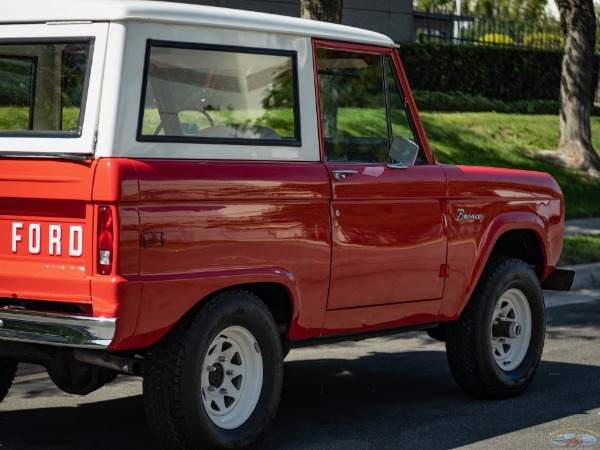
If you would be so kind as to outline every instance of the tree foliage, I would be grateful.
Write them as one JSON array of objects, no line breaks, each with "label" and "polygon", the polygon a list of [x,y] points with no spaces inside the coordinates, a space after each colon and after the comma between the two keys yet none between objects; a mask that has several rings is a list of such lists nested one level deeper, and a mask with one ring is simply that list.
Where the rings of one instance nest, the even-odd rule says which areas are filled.
[{"label": "tree foliage", "polygon": [[523,44],[531,48],[535,48],[544,49],[549,46],[553,48],[562,48],[564,44],[564,37],[552,33],[546,32],[536,32],[525,36],[523,39]]},{"label": "tree foliage", "polygon": [[300,0],[301,16],[303,18],[335,23],[341,23],[342,13],[342,4],[343,0]]},{"label": "tree foliage", "polygon": [[495,44],[510,45],[514,43],[514,41],[511,37],[504,34],[498,33],[489,33],[480,37],[479,41],[483,43],[491,44]]},{"label": "tree foliage", "polygon": [[[461,11],[461,15],[470,16],[489,19],[494,18],[513,20],[524,20],[531,21],[548,20],[549,18],[545,8],[549,0],[466,0],[462,2]],[[456,0],[416,0],[414,4],[415,9],[421,10],[443,12],[451,15],[455,10]]]}]

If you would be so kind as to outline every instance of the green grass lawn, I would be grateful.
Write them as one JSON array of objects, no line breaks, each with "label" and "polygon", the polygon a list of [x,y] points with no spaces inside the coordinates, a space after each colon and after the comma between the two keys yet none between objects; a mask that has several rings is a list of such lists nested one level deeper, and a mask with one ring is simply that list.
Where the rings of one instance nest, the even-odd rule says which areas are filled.
[{"label": "green grass lawn", "polygon": [[565,236],[563,243],[563,250],[559,261],[559,265],[572,265],[600,261],[600,236]]},{"label": "green grass lawn", "polygon": [[[550,173],[560,184],[565,197],[567,218],[600,217],[600,180],[590,180],[583,172],[566,169],[528,155],[532,151],[557,149],[559,135],[559,116],[543,115],[522,115],[491,113],[424,113],[420,114],[434,154],[440,163],[503,167],[542,171]],[[595,149],[600,150],[600,117],[592,117],[592,136]]]},{"label": "green grass lawn", "polygon": [[[7,130],[14,131],[27,131],[29,127],[29,117],[30,111],[28,107],[22,107],[0,106],[0,130],[3,131]],[[79,114],[80,111],[78,107],[62,107],[62,121],[60,130],[69,130],[78,128]],[[50,130],[54,132],[59,130]],[[52,123],[52,119],[48,121]]]},{"label": "green grass lawn", "polygon": [[[179,113],[179,119],[181,123],[186,123],[195,124],[200,130],[211,126],[207,118],[209,116],[215,125],[233,124],[256,125],[271,128],[277,132],[280,136],[290,138],[294,137],[294,120],[292,108],[280,108],[272,110],[222,111],[208,110],[205,115],[197,111],[187,110]],[[145,110],[142,126],[142,134],[147,135],[154,135],[160,123],[160,118],[158,110],[149,108]],[[164,130],[157,133],[164,134]]]}]

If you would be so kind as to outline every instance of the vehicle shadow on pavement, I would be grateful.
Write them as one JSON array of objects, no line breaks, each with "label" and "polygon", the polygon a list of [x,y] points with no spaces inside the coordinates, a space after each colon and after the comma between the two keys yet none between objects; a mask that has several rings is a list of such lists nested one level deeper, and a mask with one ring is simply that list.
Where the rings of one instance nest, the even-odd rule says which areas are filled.
[{"label": "vehicle shadow on pavement", "polygon": [[[132,449],[158,450],[162,447],[151,437],[145,418],[141,395],[135,395],[112,400],[81,403],[81,397],[66,394],[53,387],[45,391],[43,397],[61,398],[69,406],[49,407],[44,406],[45,398],[35,397],[29,398],[31,393],[23,397],[32,409],[6,410],[5,404],[0,404],[0,448],[5,449],[67,450]],[[129,383],[128,379],[119,377],[114,383],[118,384]]]},{"label": "vehicle shadow on pavement", "polygon": [[[534,380],[523,395],[508,400],[483,400],[468,396],[454,382],[447,363],[443,344],[427,337],[426,333],[408,333],[363,343],[345,343],[338,349],[321,348],[321,355],[286,362],[284,390],[274,433],[263,448],[271,450],[283,448],[290,449],[334,448],[355,449],[375,448],[382,449],[449,449],[479,443],[479,448],[491,448],[485,440],[514,433],[522,434],[521,442],[506,442],[498,448],[548,448],[551,442],[547,434],[565,425],[553,423],[561,420],[569,426],[574,417],[589,415],[591,410],[600,408],[600,361],[595,350],[600,333],[600,311],[598,301],[547,309],[547,339],[543,357]],[[354,346],[366,347],[357,359],[344,359]],[[589,346],[585,352],[577,353],[576,347]],[[598,425],[597,416],[588,418]],[[600,424],[593,431],[600,432]],[[539,426],[535,431],[527,429]],[[369,353],[369,348],[378,351]]]},{"label": "vehicle shadow on pavement", "polygon": [[[451,449],[479,442],[494,437],[583,413],[600,406],[598,380],[600,376],[600,367],[542,361],[535,379],[523,396],[505,400],[483,400],[473,398],[462,392],[452,379],[443,352],[408,352],[395,355],[375,353],[355,360],[343,360],[297,361],[286,364],[286,377],[284,391],[274,433],[263,448],[270,449],[305,449],[328,448],[361,449],[369,448],[388,449],[408,448],[415,449]],[[538,444],[549,444],[549,439]]]}]

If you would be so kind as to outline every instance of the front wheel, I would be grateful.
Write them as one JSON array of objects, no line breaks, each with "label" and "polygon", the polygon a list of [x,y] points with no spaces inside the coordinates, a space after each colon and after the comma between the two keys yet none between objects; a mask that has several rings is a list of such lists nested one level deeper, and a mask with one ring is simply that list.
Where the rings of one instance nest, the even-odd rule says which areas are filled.
[{"label": "front wheel", "polygon": [[282,352],[280,338],[272,316],[262,301],[252,293],[236,290],[222,293],[208,302],[197,314],[179,325],[148,355],[144,379],[144,402],[149,424],[168,448],[248,448],[256,445],[263,439],[275,416],[281,392],[283,373]]},{"label": "front wheel", "polygon": [[458,384],[467,392],[475,396],[497,398],[507,398],[521,393],[531,382],[539,364],[543,350],[545,331],[545,310],[543,296],[539,281],[532,269],[524,261],[511,257],[495,257],[490,260],[470,300],[462,314],[456,322],[448,324],[446,339],[447,356],[451,371]]}]

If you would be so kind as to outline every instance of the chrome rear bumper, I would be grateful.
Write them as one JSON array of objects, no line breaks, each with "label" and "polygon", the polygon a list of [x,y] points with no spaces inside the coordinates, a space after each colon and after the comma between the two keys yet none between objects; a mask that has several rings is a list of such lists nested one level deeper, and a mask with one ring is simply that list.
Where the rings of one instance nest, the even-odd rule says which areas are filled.
[{"label": "chrome rear bumper", "polygon": [[73,316],[54,314],[27,312],[11,310],[0,310],[0,341],[5,340],[70,347],[98,349],[105,349],[111,342],[115,334],[116,318],[97,318],[81,316]]}]

